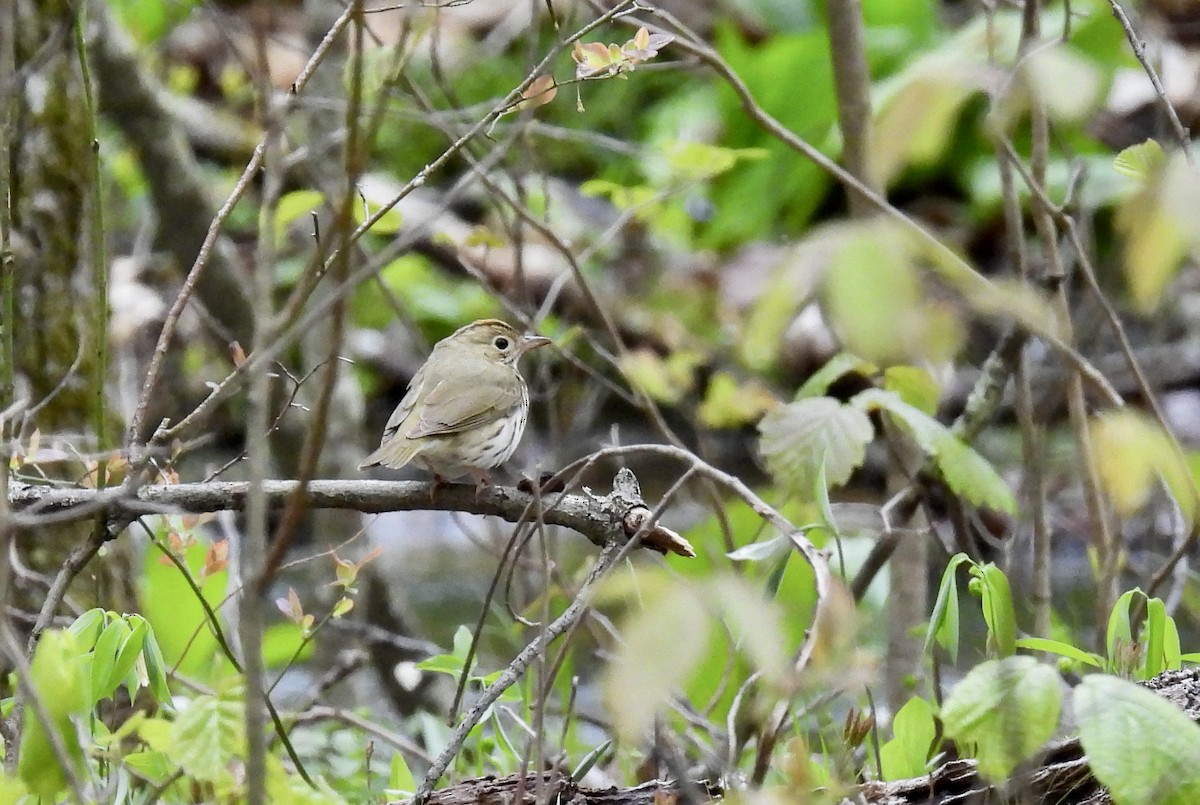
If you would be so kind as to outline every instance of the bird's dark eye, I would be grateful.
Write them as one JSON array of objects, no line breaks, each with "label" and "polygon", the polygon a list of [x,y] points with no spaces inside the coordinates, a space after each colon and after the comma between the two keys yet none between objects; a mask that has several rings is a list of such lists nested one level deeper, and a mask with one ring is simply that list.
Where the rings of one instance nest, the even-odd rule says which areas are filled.
[{"label": "bird's dark eye", "polygon": [[493,344],[497,349],[502,350],[506,350],[510,345],[509,339],[505,337],[501,336],[494,339]]}]

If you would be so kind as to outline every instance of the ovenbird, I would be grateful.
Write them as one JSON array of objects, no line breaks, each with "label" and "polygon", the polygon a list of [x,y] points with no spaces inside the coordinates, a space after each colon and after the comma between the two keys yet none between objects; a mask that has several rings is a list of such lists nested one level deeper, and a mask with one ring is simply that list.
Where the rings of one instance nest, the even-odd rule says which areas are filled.
[{"label": "ovenbird", "polygon": [[547,337],[523,335],[502,320],[486,319],[470,323],[439,342],[409,384],[407,392],[387,422],[380,446],[360,465],[360,469],[379,465],[397,469],[414,461],[431,472],[438,483],[470,473],[479,490],[492,482],[486,471],[503,463],[512,455],[523,434],[528,417],[529,399],[527,384],[516,366],[521,354],[552,342]]}]

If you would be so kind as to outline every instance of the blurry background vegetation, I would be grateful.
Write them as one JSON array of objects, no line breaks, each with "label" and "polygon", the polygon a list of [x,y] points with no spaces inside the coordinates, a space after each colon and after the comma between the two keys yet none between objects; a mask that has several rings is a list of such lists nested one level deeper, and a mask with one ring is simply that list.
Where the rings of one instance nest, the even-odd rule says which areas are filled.
[{"label": "blurry background vegetation", "polygon": [[[326,2],[18,1],[5,19],[6,182],[3,405],[24,398],[32,406],[5,420],[16,480],[57,485],[121,480],[127,449],[192,412],[253,348],[254,275],[269,254],[274,310],[290,305],[272,375],[271,476],[297,477],[316,410],[327,428],[315,475],[350,479],[432,344],[472,319],[495,316],[526,324],[557,343],[524,365],[534,402],[531,426],[508,477],[553,471],[605,446],[671,441],[742,480],[828,550],[839,586],[828,632],[803,675],[789,675],[787,662],[813,625],[813,576],[746,502],[693,479],[664,515],[698,550],[696,560],[636,558],[615,580],[554,669],[543,667],[505,697],[453,769],[458,776],[514,771],[534,756],[620,786],[659,774],[750,780],[796,794],[878,775],[871,748],[842,734],[848,711],[872,711],[886,741],[891,714],[998,653],[995,624],[964,604],[962,650],[932,649],[924,634],[948,559],[959,551],[1006,570],[1021,632],[1102,653],[1116,594],[1151,582],[1173,551],[1180,560],[1157,579],[1184,651],[1197,648],[1200,591],[1190,570],[1200,453],[1200,185],[1108,0],[1047,4],[1033,34],[1019,4],[953,0],[862,0],[863,42],[870,85],[868,184],[949,248],[949,259],[892,218],[852,216],[842,184],[757,122],[728,80],[679,40],[707,43],[765,112],[833,160],[843,157],[833,57],[851,46],[828,33],[826,4],[796,0],[663,1],[607,22],[581,38],[630,52],[640,24],[672,37],[582,79],[568,48],[547,65],[558,91],[528,96],[440,161],[557,43],[611,6],[582,0],[366,3],[364,32],[349,25],[303,91],[287,93],[342,7]],[[368,802],[404,789],[446,740],[445,716],[470,635],[512,527],[463,515],[408,513],[365,518],[346,512],[310,515],[276,584],[264,651],[278,706],[309,712],[293,735],[299,758],[343,800]],[[126,727],[141,742],[96,778],[185,801],[184,773],[212,798],[232,790],[240,727],[238,675],[203,622],[199,591],[218,609],[238,574],[211,545],[240,532],[237,517],[150,520],[105,547],[72,588],[62,623],[92,606],[146,616],[178,696],[208,699],[227,730],[194,729],[135,696],[153,727]],[[574,597],[593,548],[568,531],[527,547],[483,621],[478,677],[504,667],[542,621]],[[156,448],[161,481],[245,478],[246,395],[241,389]],[[159,332],[212,219],[268,130],[280,132],[276,195],[258,173],[225,223],[172,343],[140,433],[127,433]],[[1194,4],[1154,0],[1127,8],[1185,128],[1199,113]],[[19,541],[11,604],[31,612],[84,529]],[[998,407],[968,434],[948,430],[1013,324],[1036,335],[1001,371]],[[580,481],[605,491],[619,462],[634,467],[650,502],[672,488],[682,468],[661,456],[636,454],[595,464]],[[1130,404],[1121,410],[1091,382],[1081,419],[1072,409],[1072,367],[1049,337],[1068,343]],[[867,554],[896,537],[911,564],[862,576]],[[1004,153],[1030,160],[1027,174],[1056,207],[1048,244],[1037,197]],[[331,342],[346,361],[324,408],[317,397]],[[347,242],[342,209],[358,222],[405,195],[360,238]],[[916,776],[929,758],[929,737],[910,764],[891,759],[885,777]],[[351,582],[335,587],[334,549],[344,564],[368,559]],[[131,723],[120,698],[100,711],[111,730]],[[800,709],[769,741],[778,700]],[[380,728],[423,746],[398,752]],[[321,675],[345,662],[345,677],[326,689]],[[1129,370],[1122,335],[1150,385]],[[881,507],[906,489],[914,496],[896,510]]]}]

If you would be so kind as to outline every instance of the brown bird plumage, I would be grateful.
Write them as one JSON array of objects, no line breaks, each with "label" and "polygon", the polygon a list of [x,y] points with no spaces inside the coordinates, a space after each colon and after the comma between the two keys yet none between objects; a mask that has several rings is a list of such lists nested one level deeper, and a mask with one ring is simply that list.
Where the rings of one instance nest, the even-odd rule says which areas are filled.
[{"label": "brown bird plumage", "polygon": [[386,425],[380,446],[360,465],[360,469],[380,465],[396,469],[414,462],[429,470],[438,482],[470,473],[480,487],[491,482],[486,471],[503,463],[513,454],[525,428],[529,407],[528,388],[517,367],[518,358],[527,351],[550,343],[550,339],[538,336],[524,336],[505,322],[488,318],[467,325],[436,344],[426,361],[411,380],[407,392]]}]

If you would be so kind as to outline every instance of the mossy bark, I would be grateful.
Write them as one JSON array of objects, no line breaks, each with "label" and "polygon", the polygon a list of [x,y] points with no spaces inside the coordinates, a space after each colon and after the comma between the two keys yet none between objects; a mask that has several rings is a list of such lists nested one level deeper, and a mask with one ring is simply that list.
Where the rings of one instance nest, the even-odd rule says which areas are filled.
[{"label": "mossy bark", "polygon": [[[64,0],[23,0],[17,4],[15,49],[18,83],[12,131],[12,166],[10,191],[15,249],[14,359],[16,374],[26,382],[30,400],[34,405],[51,398],[38,412],[34,424],[44,433],[88,434],[94,400],[91,378],[95,354],[90,345],[105,334],[92,332],[91,268],[84,252],[88,201],[92,177],[88,111],[74,39],[72,5]],[[95,438],[80,435],[75,446],[85,451],[94,446]]]}]

